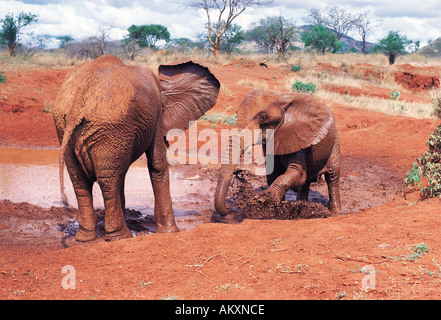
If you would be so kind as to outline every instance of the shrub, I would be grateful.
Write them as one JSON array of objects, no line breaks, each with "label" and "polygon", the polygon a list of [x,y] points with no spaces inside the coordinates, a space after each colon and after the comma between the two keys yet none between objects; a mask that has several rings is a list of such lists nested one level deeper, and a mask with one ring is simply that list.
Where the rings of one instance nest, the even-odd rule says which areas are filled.
[{"label": "shrub", "polygon": [[298,80],[293,84],[292,89],[292,91],[299,92],[308,92],[315,93],[315,86],[314,84],[310,82],[308,83],[304,83]]},{"label": "shrub", "polygon": [[417,186],[421,187],[421,192],[423,197],[441,197],[441,162],[440,164],[441,156],[441,125],[439,125],[431,134],[426,144],[430,147],[422,156],[415,159],[410,168],[405,179],[405,184],[412,186],[418,185]]},{"label": "shrub", "polygon": [[398,100],[400,96],[400,92],[398,91],[391,91],[390,98],[396,100]]},{"label": "shrub", "polygon": [[296,72],[300,71],[301,67],[300,65],[292,65],[291,70],[291,71]]},{"label": "shrub", "polygon": [[0,71],[0,82],[6,83],[7,80],[5,75],[4,77],[4,72],[2,71]]},{"label": "shrub", "polygon": [[420,257],[429,252],[429,247],[428,245],[424,243],[420,243],[420,244],[415,245],[413,249],[413,253]]},{"label": "shrub", "polygon": [[[423,155],[415,159],[408,171],[405,180],[405,184],[409,186],[417,186],[421,187],[421,193],[423,197],[441,197],[441,162],[440,164],[441,156],[441,124],[430,134],[428,141],[426,143],[429,148]],[[441,90],[438,90],[438,96],[436,99],[432,94],[432,103],[434,108],[434,112],[441,120],[440,106],[439,102],[441,101]]]}]

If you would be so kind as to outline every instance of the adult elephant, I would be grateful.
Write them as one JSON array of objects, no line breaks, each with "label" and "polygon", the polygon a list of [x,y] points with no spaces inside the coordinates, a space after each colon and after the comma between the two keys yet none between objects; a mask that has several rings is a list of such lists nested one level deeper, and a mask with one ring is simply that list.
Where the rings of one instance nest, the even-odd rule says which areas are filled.
[{"label": "adult elephant", "polygon": [[131,237],[132,235],[126,225],[123,210],[125,205],[124,190],[124,179],[130,165],[144,153],[147,157],[149,172],[155,199],[154,211],[156,223],[156,232],[175,232],[179,231],[174,218],[169,186],[169,168],[166,158],[166,144],[165,137],[168,130],[175,128],[184,130],[188,128],[189,121],[196,120],[215,104],[219,92],[220,84],[207,68],[190,61],[183,64],[159,66],[158,77],[147,68],[124,65],[121,60],[113,56],[103,56],[93,61],[87,62],[74,69],[66,78],[56,99],[53,112],[58,137],[61,145],[59,162],[61,192],[65,203],[63,176],[63,166],[65,161],[76,194],[79,212],[79,229],[76,234],[76,241],[90,241],[96,238],[96,217],[92,202],[92,184],[97,181],[102,192],[105,209],[105,239],[110,240]]},{"label": "adult elephant", "polygon": [[[262,141],[266,163],[266,176],[269,187],[265,192],[267,196],[276,201],[282,200],[289,189],[298,192],[298,200],[308,200],[310,182],[316,181],[319,175],[324,173],[329,193],[329,210],[335,214],[341,210],[339,187],[340,169],[340,147],[336,124],[333,114],[327,107],[309,95],[296,93],[277,93],[261,90],[253,90],[246,95],[238,111],[238,127],[242,129],[236,135],[231,137],[221,167],[215,194],[215,210],[222,215],[229,214],[229,209],[225,202],[227,190],[239,159],[249,146],[241,137],[243,129],[262,129]],[[272,134],[268,136],[266,129],[273,129]],[[274,150],[268,150],[270,140]]]}]

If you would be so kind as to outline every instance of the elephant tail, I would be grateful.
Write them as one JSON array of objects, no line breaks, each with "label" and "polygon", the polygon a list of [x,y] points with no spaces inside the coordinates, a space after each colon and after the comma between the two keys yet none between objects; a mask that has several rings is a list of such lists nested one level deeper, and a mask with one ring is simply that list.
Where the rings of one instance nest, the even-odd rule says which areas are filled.
[{"label": "elephant tail", "polygon": [[65,155],[68,145],[70,139],[74,130],[75,130],[76,126],[77,125],[72,125],[74,126],[69,126],[65,129],[60,149],[59,158],[59,171],[60,187],[60,191],[62,199],[63,204],[67,207],[69,205],[68,202],[65,192],[64,187],[64,171]]}]

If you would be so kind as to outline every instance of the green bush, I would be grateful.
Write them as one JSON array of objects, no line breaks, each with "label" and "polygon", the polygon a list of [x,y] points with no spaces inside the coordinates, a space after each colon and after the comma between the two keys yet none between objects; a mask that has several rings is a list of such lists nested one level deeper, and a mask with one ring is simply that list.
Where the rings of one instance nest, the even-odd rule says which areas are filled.
[{"label": "green bush", "polygon": [[[423,197],[441,197],[441,125],[439,125],[430,135],[426,144],[429,148],[423,155],[415,159],[408,171],[405,180],[405,184],[409,186],[417,186],[421,187],[421,193]],[[437,118],[441,119],[441,89],[437,89],[430,92],[431,101],[433,108],[433,113]]]},{"label": "green bush", "polygon": [[400,96],[400,92],[399,91],[393,92],[395,91],[391,91],[390,98],[393,99],[398,100]]},{"label": "green bush", "polygon": [[4,76],[4,72],[2,71],[0,71],[0,82],[6,83],[6,76]]},{"label": "green bush", "polygon": [[423,197],[441,197],[441,162],[440,164],[441,156],[441,125],[439,125],[431,134],[426,144],[428,145],[429,149],[421,156],[415,159],[407,173],[405,180],[406,185],[411,186],[417,186],[421,187],[421,193]]},{"label": "green bush", "polygon": [[292,91],[297,92],[308,92],[315,93],[315,85],[312,83],[304,83],[298,80],[293,84],[292,89]]},{"label": "green bush", "polygon": [[291,71],[296,72],[300,71],[301,67],[300,65],[292,65],[291,70]]}]

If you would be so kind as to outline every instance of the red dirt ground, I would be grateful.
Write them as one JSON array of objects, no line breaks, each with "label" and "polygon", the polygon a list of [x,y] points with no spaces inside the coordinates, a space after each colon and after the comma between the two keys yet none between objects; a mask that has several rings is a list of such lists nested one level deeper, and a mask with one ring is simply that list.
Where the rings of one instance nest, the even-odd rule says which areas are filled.
[{"label": "red dirt ground", "polygon": [[[403,180],[412,161],[426,150],[425,142],[438,123],[433,120],[422,120],[365,111],[328,102],[336,117],[340,136],[343,165],[342,172],[343,215],[322,219],[300,220],[223,220],[210,208],[211,219],[189,231],[173,234],[149,234],[115,242],[105,242],[100,239],[88,244],[76,244],[71,235],[53,229],[77,218],[75,210],[54,207],[47,209],[24,203],[12,203],[6,200],[0,201],[0,299],[217,299],[441,299],[441,293],[441,220],[440,199],[421,200],[417,191],[404,193]],[[67,71],[63,69],[41,69],[5,73],[9,82],[0,85],[0,144],[4,146],[22,146],[32,148],[58,148],[58,143],[51,115],[47,113]],[[288,68],[270,66],[264,69],[257,64],[240,62],[227,65],[207,65],[227,90],[222,91],[213,112],[237,106],[250,89],[237,84],[238,80],[248,78],[267,82],[270,89],[282,88],[282,80],[292,76]],[[76,273],[75,289],[63,289],[62,282],[66,274],[62,270],[65,265],[74,266]],[[217,167],[209,167],[202,176],[208,188],[215,188]],[[426,243],[430,250],[419,258],[413,254],[414,245]],[[200,166],[186,165],[181,170],[201,172]],[[39,231],[37,236],[26,233],[29,228]],[[198,211],[198,203],[188,204]],[[328,195],[317,185],[319,192]],[[366,289],[366,284],[375,285]]]}]

